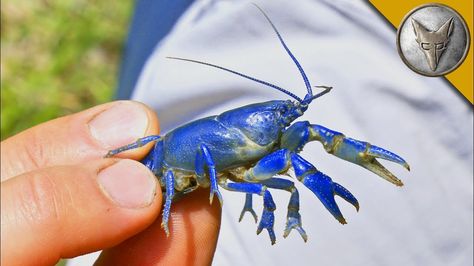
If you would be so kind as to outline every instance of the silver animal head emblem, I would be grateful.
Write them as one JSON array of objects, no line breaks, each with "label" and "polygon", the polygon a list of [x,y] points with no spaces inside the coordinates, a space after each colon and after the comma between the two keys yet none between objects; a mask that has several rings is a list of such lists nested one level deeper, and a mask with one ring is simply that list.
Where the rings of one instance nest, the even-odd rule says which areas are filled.
[{"label": "silver animal head emblem", "polygon": [[454,21],[452,16],[436,31],[430,31],[421,25],[417,20],[411,19],[412,25],[416,36],[416,40],[419,45],[420,49],[424,52],[429,65],[432,71],[436,70],[439,60],[442,54],[446,48],[449,41],[449,37],[453,30],[454,26]]}]

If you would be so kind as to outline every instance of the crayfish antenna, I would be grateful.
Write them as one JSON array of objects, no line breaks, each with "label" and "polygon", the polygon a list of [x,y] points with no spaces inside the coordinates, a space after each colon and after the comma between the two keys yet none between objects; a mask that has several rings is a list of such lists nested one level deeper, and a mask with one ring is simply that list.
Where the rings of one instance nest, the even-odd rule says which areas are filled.
[{"label": "crayfish antenna", "polygon": [[171,57],[169,56],[165,58],[171,59],[178,60],[195,63],[205,65],[207,66],[216,68],[239,76],[253,81],[262,84],[280,91],[288,95],[293,98],[299,102],[302,102],[303,100],[294,94],[289,91],[278,86],[270,83],[250,76],[236,71],[231,69],[220,66],[206,62],[197,60],[183,58],[177,57]]},{"label": "crayfish antenna", "polygon": [[306,88],[308,93],[306,97],[305,98],[309,96],[309,97],[313,96],[311,85],[307,76],[299,62],[296,58],[292,53],[286,44],[281,35],[274,24],[269,17],[257,4],[253,3],[252,3],[264,16],[269,23],[272,27],[278,38],[283,47],[287,53],[293,61],[297,67],[303,79]]}]

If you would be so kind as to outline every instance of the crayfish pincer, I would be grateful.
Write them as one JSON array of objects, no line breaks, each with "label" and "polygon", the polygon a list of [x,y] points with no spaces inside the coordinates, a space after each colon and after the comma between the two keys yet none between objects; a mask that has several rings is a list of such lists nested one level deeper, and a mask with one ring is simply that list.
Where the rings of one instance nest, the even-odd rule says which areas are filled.
[{"label": "crayfish pincer", "polygon": [[302,183],[316,195],[330,213],[342,224],[346,222],[334,198],[336,194],[359,210],[359,202],[346,188],[335,182],[298,154],[308,142],[319,141],[327,152],[337,157],[361,166],[398,186],[403,186],[402,182],[383,166],[377,159],[388,160],[399,164],[409,170],[407,162],[399,156],[389,151],[374,145],[347,137],[341,133],[307,121],[292,122],[304,114],[312,102],[330,91],[332,87],[316,86],[323,89],[321,93],[313,94],[311,85],[302,67],[287,46],[275,26],[266,14],[257,6],[276,34],[281,44],[296,65],[305,83],[307,94],[301,98],[287,90],[272,84],[221,66],[195,60],[173,57],[168,58],[196,63],[220,69],[259,83],[280,91],[293,99],[289,100],[276,100],[252,104],[227,111],[219,115],[203,118],[183,125],[163,135],[148,136],[128,145],[109,151],[108,156],[112,156],[124,151],[136,148],[151,142],[155,143],[153,148],[142,161],[158,178],[165,194],[165,200],[162,218],[162,227],[169,236],[168,222],[172,201],[200,187],[210,188],[210,202],[216,196],[222,205],[223,200],[219,188],[245,193],[245,203],[239,219],[247,212],[251,213],[257,222],[257,216],[252,207],[252,198],[254,194],[263,197],[263,211],[257,230],[259,234],[264,228],[268,231],[272,244],[276,242],[273,228],[275,204],[269,189],[285,190],[290,193],[284,238],[294,229],[307,241],[307,236],[302,224],[299,208],[299,193],[293,181],[275,176],[286,175],[289,170],[293,168],[295,178]]}]

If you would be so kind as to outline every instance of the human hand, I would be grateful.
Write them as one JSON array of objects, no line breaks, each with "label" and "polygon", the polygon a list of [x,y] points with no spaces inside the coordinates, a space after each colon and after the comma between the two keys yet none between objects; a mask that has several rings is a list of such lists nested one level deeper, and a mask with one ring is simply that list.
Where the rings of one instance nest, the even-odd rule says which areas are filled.
[{"label": "human hand", "polygon": [[[158,133],[158,121],[154,112],[142,104],[128,101],[122,101],[100,105],[82,112],[50,121],[27,130],[1,142],[1,265],[52,265],[62,258],[68,258],[95,251],[104,249],[96,265],[151,265],[210,264],[215,250],[220,222],[220,206],[215,202],[211,207],[208,202],[208,191],[197,191],[173,204],[169,225],[171,234],[168,238],[160,227],[162,199],[161,189],[157,180],[147,168],[134,160],[102,158],[108,150],[132,142],[141,137]],[[149,144],[141,148],[125,152],[116,157],[136,159],[142,158],[153,145]]]}]

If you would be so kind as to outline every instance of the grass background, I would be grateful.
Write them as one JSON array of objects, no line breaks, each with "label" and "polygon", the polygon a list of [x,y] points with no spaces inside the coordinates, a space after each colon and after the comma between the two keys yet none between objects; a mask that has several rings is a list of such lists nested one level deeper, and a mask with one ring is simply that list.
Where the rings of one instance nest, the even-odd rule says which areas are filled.
[{"label": "grass background", "polygon": [[4,139],[16,133],[39,123],[111,100],[114,93],[122,49],[133,7],[133,1],[111,1],[59,0],[1,0],[1,138]]},{"label": "grass background", "polygon": [[[77,0],[73,1],[49,0],[1,0],[1,136],[2,140],[29,127],[54,118],[75,112],[111,100],[115,89],[121,54],[133,6],[133,1],[93,1]],[[56,265],[66,265],[63,260]]]}]

